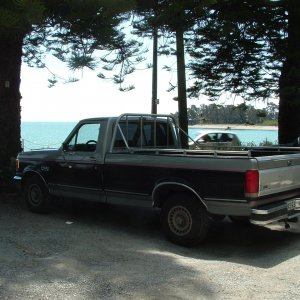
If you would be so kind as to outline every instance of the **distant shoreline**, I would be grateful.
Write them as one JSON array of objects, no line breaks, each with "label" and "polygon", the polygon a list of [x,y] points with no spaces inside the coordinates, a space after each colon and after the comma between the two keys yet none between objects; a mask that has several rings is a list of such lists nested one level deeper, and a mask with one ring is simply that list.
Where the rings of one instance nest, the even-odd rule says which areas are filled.
[{"label": "distant shoreline", "polygon": [[215,128],[230,130],[238,129],[255,130],[271,130],[276,131],[278,130],[278,126],[268,126],[254,125],[236,124],[199,124],[195,125],[189,125],[190,128],[203,128],[208,129],[206,128],[217,129]]}]

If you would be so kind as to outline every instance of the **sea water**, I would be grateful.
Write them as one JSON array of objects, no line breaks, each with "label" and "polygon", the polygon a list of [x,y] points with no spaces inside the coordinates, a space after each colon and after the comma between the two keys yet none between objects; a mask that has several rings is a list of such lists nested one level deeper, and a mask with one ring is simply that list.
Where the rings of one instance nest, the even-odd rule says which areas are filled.
[{"label": "sea water", "polygon": [[[36,149],[53,148],[59,148],[68,135],[77,123],[75,122],[22,122],[21,127],[21,136],[25,151]],[[266,141],[271,142],[274,144],[277,144],[278,138],[278,130],[267,130],[245,129],[237,129],[231,128],[230,131],[236,133],[243,145],[251,144],[258,145]],[[193,139],[200,132],[208,131],[213,130],[218,130],[217,128],[212,129],[206,128],[205,129],[201,128],[189,127],[189,134]],[[224,130],[220,128],[219,130]]]},{"label": "sea water", "polygon": [[22,122],[21,127],[21,137],[23,145],[25,151],[38,149],[49,148],[59,148],[68,135],[77,123],[75,122]]}]

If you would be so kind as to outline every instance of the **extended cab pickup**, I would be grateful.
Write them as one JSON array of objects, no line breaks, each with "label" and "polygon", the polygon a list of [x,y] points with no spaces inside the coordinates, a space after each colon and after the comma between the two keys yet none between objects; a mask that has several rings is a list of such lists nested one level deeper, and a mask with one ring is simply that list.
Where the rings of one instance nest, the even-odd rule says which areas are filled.
[{"label": "extended cab pickup", "polygon": [[41,213],[48,212],[51,206],[51,196],[68,197],[109,203],[161,208],[162,229],[168,239],[178,244],[190,246],[197,244],[205,238],[212,218],[226,216],[247,218],[252,223],[260,225],[296,217],[300,214],[300,155],[295,148],[285,148],[267,149],[261,148],[237,151],[195,150],[182,149],[180,145],[179,130],[174,119],[168,115],[125,114],[118,117],[85,119],[79,122],[67,138],[60,149],[22,152],[18,155],[15,180],[24,193],[27,204],[31,211]]}]

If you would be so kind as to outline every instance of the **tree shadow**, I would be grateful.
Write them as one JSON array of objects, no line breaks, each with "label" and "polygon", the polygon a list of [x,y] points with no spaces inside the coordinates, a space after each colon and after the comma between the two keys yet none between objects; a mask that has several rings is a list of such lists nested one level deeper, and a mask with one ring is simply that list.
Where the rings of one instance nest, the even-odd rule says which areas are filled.
[{"label": "tree shadow", "polygon": [[271,268],[300,254],[299,253],[300,241],[299,242],[300,228],[299,223],[295,223],[291,224],[291,229],[285,230],[283,225],[270,225],[267,227],[256,226],[254,225],[244,226],[233,223],[228,220],[221,222],[213,222],[205,242],[192,251],[200,251],[193,256],[203,259],[216,259],[222,261],[232,262],[262,268]]},{"label": "tree shadow", "polygon": [[92,224],[106,228],[112,229],[117,232],[145,239],[160,250],[167,251],[180,255],[207,260],[217,260],[238,263],[263,268],[271,268],[299,254],[300,240],[299,242],[300,228],[300,223],[291,223],[291,229],[285,230],[283,223],[266,227],[256,226],[255,225],[243,226],[232,222],[226,218],[223,222],[212,221],[208,235],[204,242],[198,246],[191,248],[187,248],[175,245],[165,240],[161,231],[160,220],[160,210],[149,209],[125,206],[118,206],[102,204],[76,202],[78,203],[74,206],[65,206],[60,210],[60,214],[74,218],[86,224]]},{"label": "tree shadow", "polygon": [[[142,208],[78,202],[71,204],[67,202],[58,202],[53,214],[43,215],[33,214],[27,210],[23,202],[17,197],[0,197],[0,298],[22,299],[27,298],[38,298],[42,295],[55,299],[67,299],[74,298],[97,299],[135,298],[148,299],[166,298],[181,299],[202,297],[212,299],[219,296],[219,281],[209,279],[212,266],[215,274],[223,274],[226,267],[221,262],[227,262],[267,269],[275,266],[299,254],[299,224],[293,224],[291,230],[285,232],[279,227],[266,228],[253,226],[241,227],[226,220],[222,222],[213,222],[207,238],[201,245],[193,248],[184,248],[168,242],[162,235],[160,225],[160,211]],[[199,263],[194,263],[186,258],[199,259]]]},{"label": "tree shadow", "polygon": [[136,209],[105,205],[87,204],[74,207],[67,205],[61,205],[53,214],[43,215],[33,214],[26,210],[24,205],[19,203],[19,199],[0,201],[0,266],[0,299],[24,299],[45,297],[56,299],[119,299],[145,298],[158,299],[162,296],[174,299],[183,299],[187,293],[194,295],[202,295],[206,298],[215,298],[215,290],[203,272],[192,270],[189,266],[179,265],[175,255],[166,251],[166,246],[172,248],[160,235],[159,214],[150,210]]}]

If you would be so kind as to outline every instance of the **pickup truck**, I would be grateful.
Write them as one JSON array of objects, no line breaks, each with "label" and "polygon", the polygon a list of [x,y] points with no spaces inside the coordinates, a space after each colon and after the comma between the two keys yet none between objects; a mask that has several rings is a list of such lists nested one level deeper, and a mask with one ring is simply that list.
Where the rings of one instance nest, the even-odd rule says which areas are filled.
[{"label": "pickup truck", "polygon": [[80,121],[74,128],[60,148],[55,150],[39,150],[18,153],[16,172],[14,179],[22,191],[29,209],[34,212],[45,213],[51,209],[51,198],[55,196],[60,200],[66,197],[115,204],[161,208],[161,217],[162,229],[167,239],[179,245],[192,246],[200,243],[206,237],[210,223],[215,218],[229,215],[232,219],[243,218],[254,224],[263,225],[277,221],[283,221],[288,224],[286,220],[300,216],[300,157],[299,148],[267,148],[245,149],[233,151],[217,150],[196,150],[182,149],[180,143],[180,129],[171,115],[124,114],[118,117],[91,118]]}]

